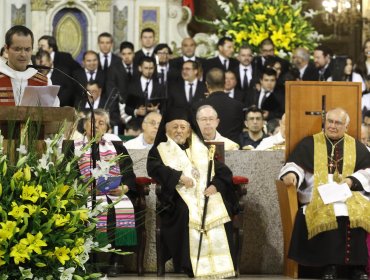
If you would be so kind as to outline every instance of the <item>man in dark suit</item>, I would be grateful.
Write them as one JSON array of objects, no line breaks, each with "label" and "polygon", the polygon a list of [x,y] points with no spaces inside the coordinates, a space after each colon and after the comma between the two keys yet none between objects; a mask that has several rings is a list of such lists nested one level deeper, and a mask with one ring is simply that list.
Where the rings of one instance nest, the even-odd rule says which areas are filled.
[{"label": "man in dark suit", "polygon": [[275,55],[275,46],[273,42],[270,38],[267,38],[262,41],[260,45],[260,55],[254,58],[253,62],[254,64],[254,68],[257,69],[258,73],[262,73],[263,69],[264,68],[265,68],[266,59],[269,57],[273,57],[280,62],[281,66],[282,66],[281,73],[283,76],[289,69],[289,62]]},{"label": "man in dark suit", "polygon": [[183,39],[181,45],[181,50],[182,56],[175,58],[171,59],[169,62],[170,66],[170,70],[169,71],[174,78],[177,79],[181,78],[182,74],[182,69],[183,63],[189,60],[197,62],[201,68],[202,71],[203,69],[203,64],[205,63],[206,59],[199,57],[195,56],[196,44],[193,38],[188,37]]},{"label": "man in dark suit", "polygon": [[262,71],[260,80],[261,90],[259,91],[255,90],[253,97],[253,101],[250,103],[258,108],[263,110],[263,116],[265,120],[269,120],[275,118],[281,118],[284,112],[285,102],[285,98],[283,93],[276,90],[277,75],[275,70],[271,68],[266,68]]},{"label": "man in dark suit", "polygon": [[103,71],[106,76],[111,65],[114,65],[121,62],[121,59],[116,55],[112,53],[113,43],[113,37],[110,33],[106,32],[102,32],[98,37],[99,55],[99,65]]},{"label": "man in dark suit", "polygon": [[205,83],[199,80],[199,66],[197,62],[191,60],[183,63],[182,68],[182,77],[179,81],[172,83],[169,87],[169,102],[170,106],[177,107],[189,108],[195,103],[200,100],[205,98],[205,94],[207,90]]},{"label": "man in dark suit", "polygon": [[141,35],[140,37],[142,49],[139,50],[135,52],[134,63],[134,65],[139,65],[141,60],[145,57],[150,57],[154,58],[155,38],[155,31],[151,28],[146,28],[141,31]]},{"label": "man in dark suit", "polygon": [[236,100],[231,98],[224,92],[225,82],[225,76],[224,71],[218,68],[213,68],[208,71],[206,78],[206,83],[209,93],[209,97],[201,101],[196,104],[195,109],[196,109],[203,105],[211,105],[216,111],[220,120],[218,128],[218,132],[225,137],[230,139],[238,144],[240,141],[240,135],[242,131],[244,122],[243,105],[242,103]]},{"label": "man in dark suit", "polygon": [[159,83],[153,76],[155,69],[155,63],[153,58],[148,57],[144,57],[139,65],[139,71],[141,75],[131,83],[128,90],[128,94],[125,106],[125,113],[141,121],[148,112],[155,111],[159,111],[161,103],[164,102],[164,98],[163,87],[161,87]]},{"label": "man in dark suit", "polygon": [[234,44],[233,40],[229,37],[223,37],[221,38],[220,38],[217,44],[217,48],[219,55],[216,57],[208,59],[205,63],[204,68],[204,75],[206,75],[209,70],[213,68],[218,68],[226,72],[227,70],[234,69],[238,66],[238,62],[234,57],[233,59],[234,49]]},{"label": "man in dark suit", "polygon": [[333,68],[333,63],[332,56],[333,54],[331,49],[325,46],[321,45],[321,46],[316,47],[314,51],[314,62],[315,66],[318,70],[319,74],[319,81],[326,81],[332,76]]},{"label": "man in dark suit", "polygon": [[292,61],[293,66],[297,69],[299,70],[300,78],[301,80],[306,81],[315,81],[319,80],[319,73],[317,69],[314,65],[314,64],[310,62],[310,55],[309,51],[305,48],[301,47],[297,47],[293,52]]},{"label": "man in dark suit", "polygon": [[[105,83],[105,79],[103,71],[98,67],[99,64],[98,59],[99,59],[98,55],[95,51],[89,50],[83,54],[83,68],[78,69],[74,71],[72,75],[81,85],[85,87],[89,81],[96,80],[99,84],[100,88],[104,89]],[[81,108],[85,94],[84,94],[79,86],[75,85],[74,88],[74,99],[75,103],[74,105],[77,109]],[[105,92],[101,93],[104,97]]]},{"label": "man in dark suit", "polygon": [[[48,70],[40,70],[41,73],[45,75],[51,80],[53,85],[59,85],[60,87],[58,94],[58,97],[60,101],[60,107],[67,106],[74,107],[74,101],[72,89],[71,85],[73,82],[67,77],[58,71],[53,69]],[[36,54],[35,59],[37,65],[47,66],[48,67],[53,68],[53,62],[51,58],[49,53],[40,49]]]},{"label": "man in dark suit", "polygon": [[156,57],[157,62],[155,74],[156,78],[163,87],[164,87],[168,84],[169,80],[173,79],[170,72],[169,71],[169,61],[172,54],[172,50],[171,49],[168,45],[164,43],[161,43],[156,46],[154,50],[154,54]]},{"label": "man in dark suit", "polygon": [[225,74],[225,93],[229,95],[229,97],[230,97],[243,103],[244,105],[245,103],[245,97],[246,97],[244,92],[236,87],[237,86],[237,82],[236,75],[233,71],[227,71]]},{"label": "man in dark suit", "polygon": [[56,41],[56,40],[53,36],[45,35],[38,40],[38,44],[39,48],[45,51],[49,52],[51,58],[53,62],[54,67],[55,67],[65,72],[66,74],[71,75],[73,72],[81,67],[79,63],[73,59],[70,53],[62,52],[58,51],[58,47]]}]

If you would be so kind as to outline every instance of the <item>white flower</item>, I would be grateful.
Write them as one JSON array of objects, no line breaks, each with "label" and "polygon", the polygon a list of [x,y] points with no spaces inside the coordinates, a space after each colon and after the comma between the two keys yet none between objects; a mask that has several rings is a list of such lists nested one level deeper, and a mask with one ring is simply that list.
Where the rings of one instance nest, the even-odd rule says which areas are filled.
[{"label": "white flower", "polygon": [[75,153],[74,151],[75,156],[79,158],[80,157],[82,156],[83,152],[81,149],[75,149]]},{"label": "white flower", "polygon": [[52,150],[51,145],[53,141],[49,138],[48,138],[44,140],[46,144],[46,154],[51,154],[52,152]]},{"label": "white flower", "polygon": [[292,5],[292,9],[296,11],[297,9],[301,8],[302,4],[300,1],[297,1],[296,3]]},{"label": "white flower", "polygon": [[318,14],[318,13],[319,12],[312,9],[307,10],[309,11],[304,11],[304,17],[307,18],[311,18],[311,19]]},{"label": "white flower", "polygon": [[213,24],[216,25],[220,24],[220,20],[217,19],[213,21]]},{"label": "white flower", "polygon": [[282,49],[280,49],[278,53],[278,55],[280,58],[284,58],[288,56],[288,54]]},{"label": "white flower", "polygon": [[106,179],[107,179],[111,165],[112,166],[116,164],[114,162],[106,161],[99,161],[101,160],[97,161],[97,167],[93,169],[92,170],[91,172],[93,177],[96,179],[100,178],[98,177],[103,177]]},{"label": "white flower", "polygon": [[48,162],[49,156],[45,154],[43,154],[41,159],[37,160],[39,161],[39,167],[42,169],[49,170],[49,165],[53,165],[53,162]]},{"label": "white flower", "polygon": [[319,41],[323,39],[325,37],[321,34],[320,34],[316,31],[313,32],[308,35],[308,37],[309,39],[315,41]]},{"label": "white flower", "polygon": [[85,241],[84,246],[83,244],[84,250],[84,251],[87,255],[88,254],[91,252],[92,248],[97,248],[99,247],[99,243],[97,242],[93,242],[93,238],[92,237],[88,237]]},{"label": "white flower", "polygon": [[100,251],[105,252],[109,252],[112,247],[111,244],[107,244],[106,246],[99,248]]},{"label": "white flower", "polygon": [[217,43],[219,39],[217,35],[215,34],[211,34],[209,37],[209,38],[213,44],[217,44]]},{"label": "white flower", "polygon": [[230,12],[230,6],[226,3],[221,0],[216,0],[217,3],[220,8],[227,14],[231,13]]},{"label": "white flower", "polygon": [[77,256],[77,259],[79,263],[80,263],[83,270],[85,270],[85,267],[82,265],[85,264],[89,259],[89,254],[85,252],[83,252],[83,253]]},{"label": "white flower", "polygon": [[73,276],[73,274],[75,270],[76,269],[72,267],[67,269],[64,269],[64,267],[61,267],[57,269],[61,272],[60,279],[63,280],[71,280]]},{"label": "white flower", "polygon": [[33,279],[33,275],[31,271],[31,269],[24,269],[23,267],[19,267],[19,271],[20,270],[22,275],[22,279]]},{"label": "white flower", "polygon": [[107,275],[104,275],[104,277],[101,277],[100,280],[108,280],[108,279]]},{"label": "white flower", "polygon": [[20,147],[15,150],[17,151],[21,154],[27,154],[27,150],[25,145],[20,145]]}]

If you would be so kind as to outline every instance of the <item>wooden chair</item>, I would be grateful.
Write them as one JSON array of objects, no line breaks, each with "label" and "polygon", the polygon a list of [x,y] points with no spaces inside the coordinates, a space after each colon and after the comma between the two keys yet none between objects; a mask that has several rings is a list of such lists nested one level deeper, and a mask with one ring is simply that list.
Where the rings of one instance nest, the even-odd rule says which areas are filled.
[{"label": "wooden chair", "polygon": [[[239,213],[232,216],[233,234],[234,246],[236,249],[236,255],[235,272],[236,276],[240,276],[240,264],[244,230],[243,229],[244,201],[244,197],[247,193],[247,185],[249,181],[248,177],[238,176],[233,176],[233,186],[236,194],[238,198],[238,203]],[[160,239],[161,241],[160,215],[156,215],[156,243],[157,265],[157,276],[162,278],[165,274],[165,262],[163,259]],[[224,152],[224,142],[213,142],[208,144],[216,144],[216,152],[215,156],[219,161],[224,162],[225,157]],[[156,196],[160,195],[161,191],[161,187],[158,183],[156,186]],[[157,199],[157,209],[160,209],[160,204]]]}]

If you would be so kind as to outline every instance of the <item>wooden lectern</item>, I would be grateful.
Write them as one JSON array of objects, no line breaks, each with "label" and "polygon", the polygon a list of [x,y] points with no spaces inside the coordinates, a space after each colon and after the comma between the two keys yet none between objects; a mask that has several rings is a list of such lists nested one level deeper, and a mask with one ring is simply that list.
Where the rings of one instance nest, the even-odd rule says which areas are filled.
[{"label": "wooden lectern", "polygon": [[[8,155],[9,159],[14,163],[15,155],[15,151],[19,146],[20,139],[23,132],[23,129],[28,119],[33,124],[34,128],[38,130],[38,133],[34,135],[38,140],[42,140],[58,132],[62,125],[66,122],[65,137],[68,138],[73,131],[73,127],[75,124],[77,118],[74,107],[34,107],[12,106],[2,106],[0,112],[0,125],[1,133],[4,137],[4,150]],[[39,141],[38,147],[43,146],[43,141]]]},{"label": "wooden lectern", "polygon": [[[322,129],[322,120],[328,110],[338,107],[345,109],[350,117],[350,124],[347,133],[355,138],[360,138],[361,128],[361,83],[351,82],[333,82],[299,81],[290,81],[286,83],[286,99],[285,103],[286,121],[286,158],[294,149],[298,142],[307,136],[320,132]],[[298,278],[298,264],[287,258],[295,217],[298,210],[297,194],[295,186],[286,187],[281,181],[276,181],[283,228],[284,246],[284,275],[294,278]]]}]

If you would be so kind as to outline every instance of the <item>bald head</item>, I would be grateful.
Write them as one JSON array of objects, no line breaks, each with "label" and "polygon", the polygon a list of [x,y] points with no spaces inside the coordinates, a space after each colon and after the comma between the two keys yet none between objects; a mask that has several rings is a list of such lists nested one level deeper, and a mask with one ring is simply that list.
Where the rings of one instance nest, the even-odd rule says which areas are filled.
[{"label": "bald head", "polygon": [[194,56],[195,54],[196,44],[193,38],[187,37],[189,38],[184,38],[182,42],[181,47],[182,54],[186,57],[190,58]]},{"label": "bald head", "polygon": [[329,110],[326,115],[325,129],[325,133],[330,139],[334,140],[338,140],[342,138],[347,131],[350,120],[348,113],[343,109],[341,108],[334,108],[336,109]]}]

